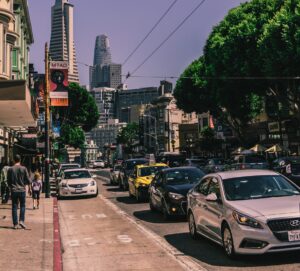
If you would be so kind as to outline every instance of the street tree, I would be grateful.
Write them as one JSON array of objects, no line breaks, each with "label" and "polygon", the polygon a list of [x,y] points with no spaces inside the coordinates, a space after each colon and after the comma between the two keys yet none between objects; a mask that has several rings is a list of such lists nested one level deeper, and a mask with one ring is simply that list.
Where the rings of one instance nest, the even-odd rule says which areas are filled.
[{"label": "street tree", "polygon": [[134,123],[129,123],[127,126],[122,128],[119,132],[117,136],[117,143],[119,144],[123,144],[125,147],[125,152],[130,153],[132,153],[134,143],[138,141],[139,139],[139,126],[137,123],[133,122]]},{"label": "street tree", "polygon": [[98,109],[94,98],[90,95],[86,89],[82,87],[75,83],[70,83],[69,88],[69,106],[67,109],[63,108],[55,108],[54,115],[58,113],[62,121],[61,134],[60,143],[72,146],[76,148],[83,147],[85,140],[84,132],[88,132],[96,126],[98,121],[99,115]]},{"label": "street tree", "polygon": [[[260,55],[259,58],[261,62],[262,72],[265,77],[274,77],[278,79],[268,81],[268,87],[269,95],[273,97],[276,101],[289,109],[299,121],[300,119],[300,81],[290,77],[299,77],[300,75],[299,67],[300,59],[300,2],[295,0],[286,0],[280,10],[278,10],[274,17],[265,25],[264,30],[258,41],[258,47],[260,51]],[[288,79],[282,77],[291,78],[287,80]]]}]

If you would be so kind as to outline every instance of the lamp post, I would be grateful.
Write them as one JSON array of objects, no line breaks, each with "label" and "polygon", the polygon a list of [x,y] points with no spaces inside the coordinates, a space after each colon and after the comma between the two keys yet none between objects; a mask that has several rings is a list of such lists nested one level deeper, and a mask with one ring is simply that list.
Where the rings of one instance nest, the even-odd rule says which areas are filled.
[{"label": "lamp post", "polygon": [[158,150],[158,146],[157,131],[157,122],[156,118],[150,115],[146,114],[144,114],[143,117],[146,117],[154,120],[154,136],[150,133],[144,133],[144,134],[154,138],[155,140],[155,154]]}]

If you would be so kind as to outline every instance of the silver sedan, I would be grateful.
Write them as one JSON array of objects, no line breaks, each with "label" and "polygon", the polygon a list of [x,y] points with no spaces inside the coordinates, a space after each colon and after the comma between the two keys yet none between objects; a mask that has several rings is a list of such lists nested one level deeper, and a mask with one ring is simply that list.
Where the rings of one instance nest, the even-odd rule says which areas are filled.
[{"label": "silver sedan", "polygon": [[272,252],[278,252],[296,250],[300,250],[300,188],[295,185],[283,176],[277,173],[266,170],[239,170],[241,171],[223,172],[207,175],[188,193],[188,219],[190,234],[193,238],[202,235],[223,246],[226,253],[229,257],[233,258],[238,254],[262,254]]}]

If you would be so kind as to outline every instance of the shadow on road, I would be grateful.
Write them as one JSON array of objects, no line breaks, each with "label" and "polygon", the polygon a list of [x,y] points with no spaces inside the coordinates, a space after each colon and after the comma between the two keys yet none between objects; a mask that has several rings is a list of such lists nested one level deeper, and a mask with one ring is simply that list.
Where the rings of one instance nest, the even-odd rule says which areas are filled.
[{"label": "shadow on road", "polygon": [[164,236],[167,242],[186,255],[190,256],[202,262],[215,266],[240,267],[253,267],[279,265],[296,263],[300,263],[299,252],[281,253],[250,256],[241,256],[236,260],[230,260],[225,254],[222,247],[204,238],[199,237],[199,240],[192,240],[188,233],[179,233],[177,234],[172,234]]},{"label": "shadow on road", "polygon": [[[120,196],[122,197],[117,197],[116,200],[121,203],[130,204],[141,204],[137,202],[135,198],[131,198],[128,196]],[[123,192],[125,191],[120,190]]]},{"label": "shadow on road", "polygon": [[108,188],[107,191],[110,192],[125,192],[125,191],[118,187],[114,187],[112,188]]},{"label": "shadow on road", "polygon": [[150,210],[135,211],[133,214],[134,216],[140,220],[141,220],[152,223],[160,223],[158,224],[167,223],[173,223],[184,222],[186,221],[185,217],[171,217],[170,219],[166,220],[164,219],[162,214],[158,211],[156,211],[154,212],[149,209]]}]

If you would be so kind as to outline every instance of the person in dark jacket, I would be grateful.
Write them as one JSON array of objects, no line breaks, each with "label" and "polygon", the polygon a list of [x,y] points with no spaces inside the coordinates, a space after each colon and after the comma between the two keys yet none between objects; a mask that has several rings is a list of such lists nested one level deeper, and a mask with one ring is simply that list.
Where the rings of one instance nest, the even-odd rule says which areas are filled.
[{"label": "person in dark jacket", "polygon": [[[14,166],[8,169],[7,176],[7,180],[11,191],[12,205],[12,211],[13,225],[14,229],[17,229],[19,224],[20,226],[21,228],[26,229],[25,223],[26,196],[26,185],[30,186],[31,183],[28,172],[26,168],[20,164],[21,162],[21,158],[18,154],[14,158]],[[18,216],[17,211],[19,202],[20,204],[20,210],[19,223],[18,222]]]}]

